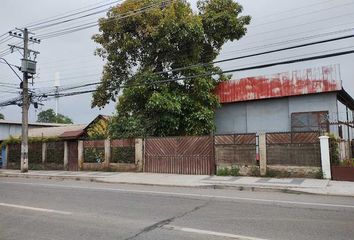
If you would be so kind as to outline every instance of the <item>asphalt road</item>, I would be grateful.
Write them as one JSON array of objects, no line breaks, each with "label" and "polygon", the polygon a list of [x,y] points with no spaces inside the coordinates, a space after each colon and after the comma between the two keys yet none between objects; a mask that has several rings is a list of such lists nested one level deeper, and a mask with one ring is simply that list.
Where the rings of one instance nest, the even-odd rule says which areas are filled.
[{"label": "asphalt road", "polygon": [[322,239],[354,239],[354,198],[318,196],[314,195],[303,195],[267,192],[244,192],[232,190],[192,189],[92,183],[88,182],[9,178],[0,178],[0,240],[40,240],[45,239],[64,240],[133,239],[140,240],[191,239],[195,240],[222,239],[305,239],[309,240]]}]

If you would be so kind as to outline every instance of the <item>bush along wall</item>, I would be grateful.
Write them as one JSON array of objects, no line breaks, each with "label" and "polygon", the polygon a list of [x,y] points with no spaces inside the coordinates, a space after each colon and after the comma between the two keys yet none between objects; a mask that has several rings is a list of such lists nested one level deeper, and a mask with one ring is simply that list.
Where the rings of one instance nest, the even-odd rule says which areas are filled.
[{"label": "bush along wall", "polygon": [[[64,150],[64,143],[57,138],[29,138],[28,152],[29,164],[29,170],[63,170]],[[21,138],[10,137],[10,138],[2,142],[1,147],[6,146],[8,147],[7,166],[8,169],[20,169],[21,161]],[[47,144],[46,158],[44,163],[43,160],[42,151],[43,143]]]}]

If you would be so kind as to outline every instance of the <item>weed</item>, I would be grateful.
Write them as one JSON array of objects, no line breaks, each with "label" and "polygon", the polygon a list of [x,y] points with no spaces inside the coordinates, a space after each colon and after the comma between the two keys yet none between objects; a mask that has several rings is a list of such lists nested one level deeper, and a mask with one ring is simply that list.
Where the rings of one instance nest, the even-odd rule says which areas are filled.
[{"label": "weed", "polygon": [[217,174],[215,175],[220,176],[239,176],[240,169],[236,166],[232,166],[231,169],[227,167],[219,168],[218,167]]},{"label": "weed", "polygon": [[250,171],[250,175],[255,177],[259,177],[260,175],[260,171],[258,167],[256,166],[252,166]]},{"label": "weed", "polygon": [[240,169],[236,166],[232,166],[230,171],[230,175],[233,176],[239,176]]},{"label": "weed", "polygon": [[323,179],[323,174],[322,169],[320,169],[316,171],[315,176],[317,179]]},{"label": "weed", "polygon": [[217,176],[228,176],[230,175],[230,171],[229,168],[225,167],[221,168],[218,168],[217,172]]},{"label": "weed", "polygon": [[267,170],[265,177],[273,178],[277,176],[277,175],[276,171],[268,169]]}]

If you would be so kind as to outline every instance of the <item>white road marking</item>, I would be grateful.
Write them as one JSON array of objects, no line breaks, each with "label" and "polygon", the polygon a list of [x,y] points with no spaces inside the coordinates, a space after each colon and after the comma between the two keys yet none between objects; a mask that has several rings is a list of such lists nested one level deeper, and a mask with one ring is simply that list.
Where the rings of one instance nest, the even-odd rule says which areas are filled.
[{"label": "white road marking", "polygon": [[194,233],[198,234],[215,236],[224,237],[241,240],[265,240],[267,239],[256,238],[247,236],[231,234],[229,233],[218,232],[205,230],[190,228],[181,227],[170,225],[165,225],[167,226],[163,226],[163,228],[171,230],[186,232],[190,233]]},{"label": "white road marking", "polygon": [[40,208],[27,206],[11,204],[4,203],[0,203],[0,206],[6,207],[17,208],[27,210],[43,212],[49,213],[53,213],[66,215],[70,215],[73,213],[65,211],[61,211],[50,209]]},{"label": "white road marking", "polygon": [[56,184],[29,183],[15,182],[0,182],[0,184],[11,184],[26,185],[30,185],[48,187],[54,187],[70,189],[96,190],[105,191],[124,192],[128,193],[147,194],[167,195],[172,196],[190,197],[205,198],[209,198],[229,200],[247,201],[268,203],[277,204],[301,205],[308,206],[332,207],[341,208],[345,208],[354,209],[354,205],[333,204],[327,203],[319,203],[307,202],[295,201],[277,200],[256,198],[238,197],[224,196],[216,195],[200,194],[186,193],[170,192],[160,191],[138,190],[132,190],[116,188],[102,188],[94,187],[72,186],[67,186]]}]

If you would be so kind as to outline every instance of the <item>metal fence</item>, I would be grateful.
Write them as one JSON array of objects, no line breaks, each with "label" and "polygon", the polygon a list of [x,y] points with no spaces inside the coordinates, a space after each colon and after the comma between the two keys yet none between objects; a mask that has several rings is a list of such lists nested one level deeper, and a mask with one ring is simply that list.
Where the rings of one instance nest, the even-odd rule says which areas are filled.
[{"label": "metal fence", "polygon": [[321,166],[321,158],[319,136],[320,136],[319,132],[306,132],[298,133],[287,132],[285,133],[266,133],[267,145],[267,165],[274,165],[297,166],[310,166],[317,167]]},{"label": "metal fence", "polygon": [[193,136],[189,136],[185,137],[177,137],[155,138],[147,138],[145,141],[145,155],[144,172],[164,173],[185,174],[203,175],[203,174],[207,175],[214,174],[215,170],[214,147],[214,138],[211,136],[203,136],[199,137]]},{"label": "metal fence", "polygon": [[228,135],[219,135],[215,136],[215,159],[217,165],[256,165],[257,151],[257,138],[256,134],[230,134]]}]

